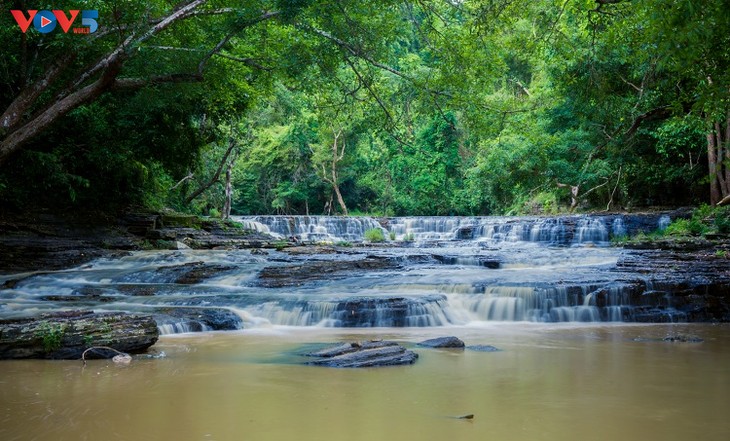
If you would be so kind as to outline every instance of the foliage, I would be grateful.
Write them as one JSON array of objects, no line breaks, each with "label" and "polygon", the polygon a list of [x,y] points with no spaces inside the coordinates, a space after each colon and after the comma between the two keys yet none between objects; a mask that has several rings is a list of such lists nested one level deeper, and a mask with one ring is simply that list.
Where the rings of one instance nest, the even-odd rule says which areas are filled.
[{"label": "foliage", "polygon": [[385,242],[385,237],[382,229],[376,228],[372,228],[374,229],[369,229],[365,231],[364,235],[364,239],[369,242],[374,243]]},{"label": "foliage", "polygon": [[39,327],[36,336],[42,339],[44,351],[49,352],[55,351],[61,347],[62,340],[66,329],[65,325],[57,324],[59,325],[53,325],[47,322],[43,322]]},{"label": "foliage", "polygon": [[[0,62],[0,112],[10,107],[69,54],[75,54],[61,74],[36,96],[22,118],[28,123],[63,98],[110,75],[114,80],[75,106],[53,115],[54,120],[0,165],[0,205],[5,210],[25,210],[31,207],[114,210],[140,206],[219,216],[226,213],[226,172],[230,170],[232,211],[237,214],[314,214],[348,212],[390,215],[554,214],[570,210],[611,210],[656,205],[699,204],[708,200],[707,133],[712,122],[724,121],[730,107],[730,21],[725,2],[537,0],[477,0],[466,2],[341,0],[336,7],[324,2],[267,0],[202,2],[192,13],[159,33],[152,29],[156,20],[187,6],[152,0],[135,3],[96,2],[102,27],[94,38],[57,32],[44,36],[32,29],[23,35],[7,13],[0,18],[0,41],[7,53]],[[713,214],[710,221],[692,220],[672,226],[672,235],[730,231],[727,214]],[[120,47],[125,53],[112,73],[107,65],[66,90],[84,70]],[[15,130],[0,128],[0,148]],[[335,134],[342,149],[333,153]]]}]

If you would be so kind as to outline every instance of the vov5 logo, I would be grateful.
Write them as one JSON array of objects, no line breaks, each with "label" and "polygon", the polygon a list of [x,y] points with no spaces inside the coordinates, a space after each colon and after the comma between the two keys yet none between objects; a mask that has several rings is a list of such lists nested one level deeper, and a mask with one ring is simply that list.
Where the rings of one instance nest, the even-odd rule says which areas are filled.
[{"label": "vov5 logo", "polygon": [[51,33],[59,24],[64,33],[67,33],[78,16],[81,11],[81,23],[82,27],[73,27],[73,33],[80,34],[87,34],[94,33],[98,28],[97,17],[98,19],[98,10],[69,10],[67,15],[65,11],[59,10],[55,10],[51,11],[47,10],[27,10],[27,16],[20,10],[10,10],[11,13],[23,33],[27,31],[32,21],[36,30],[42,33]]}]

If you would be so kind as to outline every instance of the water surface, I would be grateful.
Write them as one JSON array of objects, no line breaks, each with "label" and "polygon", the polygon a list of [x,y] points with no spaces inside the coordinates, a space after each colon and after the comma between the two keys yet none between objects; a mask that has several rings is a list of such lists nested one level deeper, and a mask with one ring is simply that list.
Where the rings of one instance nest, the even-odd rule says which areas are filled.
[{"label": "water surface", "polygon": [[[163,337],[154,349],[167,355],[160,359],[135,359],[130,366],[118,366],[107,360],[90,361],[85,368],[79,361],[0,361],[0,440],[15,440],[364,440],[639,440],[726,440],[730,430],[730,326],[677,324],[669,325],[493,323],[472,327],[380,329],[350,329],[274,327],[222,333],[187,334]],[[302,366],[297,355],[303,345],[372,338],[395,339],[419,352],[419,362],[411,366],[354,370]],[[503,350],[495,353],[417,348],[413,344],[425,338],[454,334],[471,344],[491,344]],[[678,332],[703,337],[703,343],[670,343],[653,340]],[[453,418],[474,413],[473,421]]]}]

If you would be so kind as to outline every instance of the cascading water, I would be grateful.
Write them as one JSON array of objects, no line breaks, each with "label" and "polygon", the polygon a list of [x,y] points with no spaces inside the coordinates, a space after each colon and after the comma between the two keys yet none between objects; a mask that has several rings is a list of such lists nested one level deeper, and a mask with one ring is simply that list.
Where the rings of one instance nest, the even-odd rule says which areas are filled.
[{"label": "cascading water", "polygon": [[234,216],[233,219],[241,223],[247,228],[264,233],[271,234],[278,238],[291,239],[304,242],[328,242],[351,241],[362,241],[367,230],[378,229],[385,231],[376,219],[368,217],[309,216],[266,216],[244,217]]},{"label": "cascading water", "polygon": [[[143,312],[156,316],[162,334],[262,326],[378,327],[431,326],[465,326],[481,322],[531,321],[536,322],[643,321],[647,310],[661,303],[667,321],[681,319],[681,314],[672,313],[672,304],[648,283],[619,282],[627,278],[613,271],[620,251],[606,246],[611,237],[635,234],[638,225],[631,217],[614,215],[537,218],[502,218],[494,217],[450,218],[446,217],[374,219],[314,216],[264,216],[237,219],[248,228],[286,238],[296,236],[303,241],[360,241],[368,229],[379,228],[396,239],[377,247],[344,247],[331,254],[306,254],[269,250],[262,255],[245,250],[202,251],[198,250],[139,252],[120,258],[99,260],[75,269],[18,276],[0,276],[0,318],[61,309],[93,308],[97,310]],[[659,215],[639,224],[659,226]],[[261,280],[266,269],[277,277],[270,282]]]},{"label": "cascading water", "polygon": [[[279,238],[289,238],[305,242],[331,242],[346,241],[359,242],[364,240],[365,232],[371,229],[381,229],[387,239],[391,237],[396,241],[411,241],[417,244],[442,241],[468,240],[490,244],[528,242],[563,246],[584,244],[605,245],[612,238],[635,234],[639,230],[652,230],[665,228],[670,218],[666,215],[645,216],[623,215],[608,215],[598,216],[584,215],[545,218],[535,217],[408,217],[376,219],[369,217],[303,216],[241,216],[233,218],[249,229],[274,235]],[[643,222],[636,226],[638,218]]]}]

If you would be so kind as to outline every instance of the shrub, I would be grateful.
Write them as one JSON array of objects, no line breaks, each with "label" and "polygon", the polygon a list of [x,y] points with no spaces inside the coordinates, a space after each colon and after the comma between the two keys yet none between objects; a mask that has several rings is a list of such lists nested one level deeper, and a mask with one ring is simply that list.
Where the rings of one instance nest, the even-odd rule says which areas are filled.
[{"label": "shrub", "polygon": [[366,241],[376,243],[385,241],[385,237],[383,233],[382,229],[375,228],[365,231],[364,237]]}]

